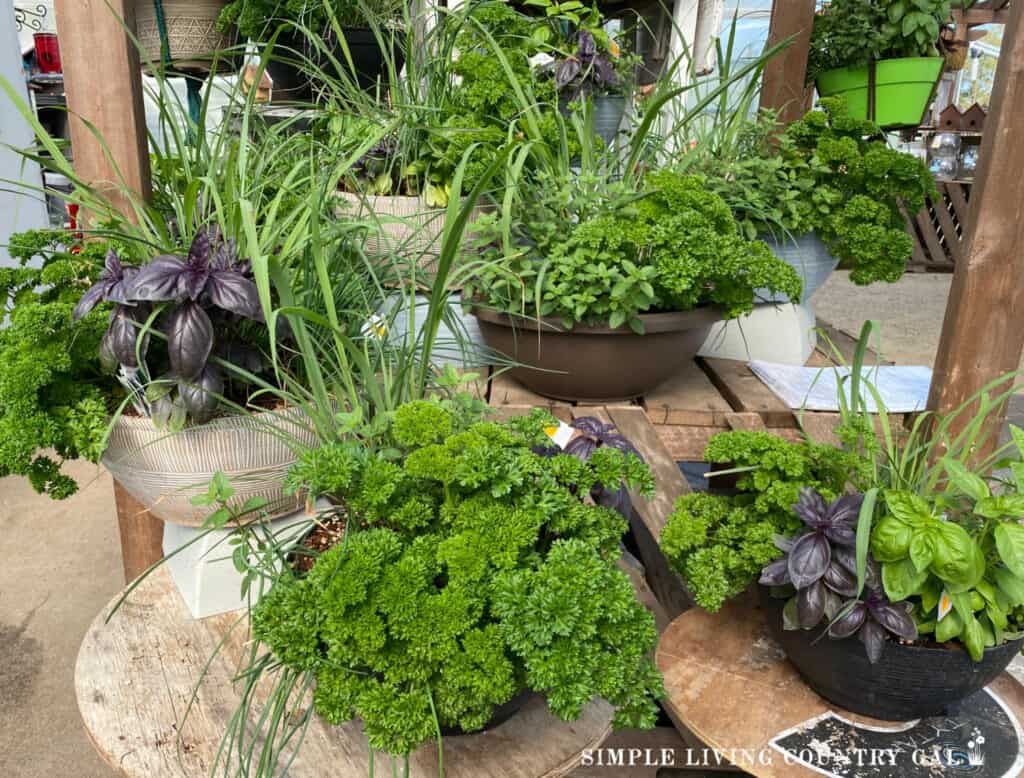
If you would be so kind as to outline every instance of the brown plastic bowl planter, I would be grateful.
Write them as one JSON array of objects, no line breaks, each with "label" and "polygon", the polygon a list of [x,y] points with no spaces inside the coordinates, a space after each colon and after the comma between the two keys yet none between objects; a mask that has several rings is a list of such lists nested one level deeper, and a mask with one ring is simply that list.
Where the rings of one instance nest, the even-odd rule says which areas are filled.
[{"label": "brown plastic bowl planter", "polygon": [[642,314],[646,334],[638,335],[627,326],[617,328],[578,325],[570,330],[565,329],[558,318],[547,317],[536,319],[516,317],[475,306],[471,312],[477,317],[483,338],[489,348],[524,366],[511,369],[510,374],[533,392],[553,398],[576,401],[607,401],[628,399],[643,395],[690,363],[690,369],[699,370],[692,362],[714,323],[722,319],[722,309],[709,306],[683,312]]}]

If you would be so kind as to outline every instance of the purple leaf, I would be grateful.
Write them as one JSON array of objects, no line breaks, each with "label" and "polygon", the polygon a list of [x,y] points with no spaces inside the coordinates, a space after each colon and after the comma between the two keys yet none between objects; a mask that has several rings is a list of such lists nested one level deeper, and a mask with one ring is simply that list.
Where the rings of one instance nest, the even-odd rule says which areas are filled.
[{"label": "purple leaf", "polygon": [[212,230],[204,229],[199,229],[195,234],[189,249],[187,259],[187,264],[199,264],[209,266],[210,264],[213,244],[219,236],[219,231],[212,227]]},{"label": "purple leaf", "polygon": [[790,538],[776,533],[773,537],[773,543],[781,552],[789,552],[794,544],[796,538]]},{"label": "purple leaf", "polygon": [[108,330],[104,338],[107,342],[106,346],[120,364],[130,368],[139,367],[136,355],[136,341],[138,336],[139,328],[135,322],[133,312],[127,306],[118,306],[112,314]]},{"label": "purple leaf", "polygon": [[198,423],[203,423],[211,418],[216,412],[219,407],[220,401],[219,396],[223,394],[224,384],[223,377],[219,369],[212,365],[207,365],[194,381],[179,381],[179,394],[182,402],[192,419]]},{"label": "purple leaf", "polygon": [[821,579],[829,565],[831,559],[830,544],[824,536],[817,533],[809,533],[799,538],[790,551],[788,559],[788,570],[793,585],[800,591]]},{"label": "purple leaf", "polygon": [[613,428],[594,417],[587,416],[575,419],[571,422],[570,426],[589,436],[596,438],[600,437]]},{"label": "purple leaf", "polygon": [[797,593],[797,609],[800,626],[805,629],[810,629],[820,623],[824,615],[826,603],[826,589],[820,580],[807,587],[799,589]]},{"label": "purple leaf", "polygon": [[850,611],[836,620],[829,628],[829,636],[839,639],[846,638],[854,634],[864,623],[867,616],[867,607],[865,603],[861,602],[857,602]]},{"label": "purple leaf", "polygon": [[214,270],[242,270],[235,267],[238,261],[237,244],[232,238],[219,244],[210,263]]},{"label": "purple leaf", "polygon": [[852,547],[856,545],[856,532],[854,528],[842,524],[831,526],[824,528],[824,533],[828,539],[840,546]]},{"label": "purple leaf", "polygon": [[257,288],[254,282],[231,270],[225,271],[218,270],[211,273],[206,288],[212,303],[222,309],[256,321],[263,321],[263,313]]},{"label": "purple leaf", "polygon": [[133,305],[134,303],[130,296],[130,291],[139,269],[135,267],[125,267],[122,272],[120,278],[111,284],[106,294],[106,300],[120,304],[129,305]]},{"label": "purple leaf", "polygon": [[833,559],[826,570],[822,580],[832,590],[847,597],[853,597],[857,595],[857,582],[855,574]]},{"label": "purple leaf", "polygon": [[597,45],[592,33],[588,31],[584,30],[579,32],[577,49],[578,53],[581,58],[588,57],[593,57],[597,52]]},{"label": "purple leaf", "polygon": [[139,270],[130,284],[129,295],[131,299],[139,301],[164,301],[177,299],[184,296],[183,283],[185,265],[180,258],[169,255],[160,255]]},{"label": "purple leaf", "polygon": [[844,567],[846,570],[855,575],[857,568],[856,553],[854,548],[843,546],[838,546],[832,550],[832,558]]},{"label": "purple leaf", "polygon": [[558,63],[555,72],[555,80],[556,88],[560,91],[570,84],[577,77],[581,71],[581,67],[579,61],[574,58],[568,58]]},{"label": "purple leaf", "polygon": [[188,381],[197,378],[203,370],[213,346],[214,334],[210,318],[198,303],[186,302],[175,309],[168,318],[167,325],[169,359],[172,370],[182,380]]},{"label": "purple leaf", "polygon": [[863,502],[863,495],[858,493],[844,495],[832,503],[827,509],[826,516],[833,525],[840,523],[847,525],[855,529],[858,523],[860,509]]},{"label": "purple leaf", "polygon": [[585,462],[589,461],[591,455],[598,447],[596,442],[588,436],[584,435],[575,438],[568,443],[564,449],[566,453],[576,456],[580,461]]},{"label": "purple leaf", "polygon": [[185,297],[196,302],[207,288],[207,283],[211,276],[211,270],[208,264],[202,264],[194,262],[190,259],[182,276],[181,286]]},{"label": "purple leaf", "polygon": [[760,584],[768,586],[782,586],[790,583],[788,568],[788,560],[784,558],[770,563],[763,568],[759,581]]},{"label": "purple leaf", "polygon": [[599,85],[604,86],[614,85],[618,83],[618,78],[609,61],[603,56],[599,56],[594,59],[593,64]]},{"label": "purple leaf", "polygon": [[915,623],[905,607],[901,604],[880,603],[876,604],[872,603],[869,607],[872,617],[885,629],[906,640],[916,640],[918,636],[918,631]]},{"label": "purple leaf", "polygon": [[81,298],[74,309],[72,315],[72,320],[76,322],[85,316],[94,309],[96,305],[103,301],[108,287],[106,281],[100,281],[88,289]]},{"label": "purple leaf", "polygon": [[817,529],[821,524],[827,511],[827,507],[821,495],[811,488],[804,487],[800,491],[799,500],[793,507],[794,512],[809,526]]},{"label": "purple leaf", "polygon": [[878,623],[870,619],[866,619],[859,633],[859,637],[865,647],[869,661],[873,664],[879,660],[885,647],[885,631]]}]

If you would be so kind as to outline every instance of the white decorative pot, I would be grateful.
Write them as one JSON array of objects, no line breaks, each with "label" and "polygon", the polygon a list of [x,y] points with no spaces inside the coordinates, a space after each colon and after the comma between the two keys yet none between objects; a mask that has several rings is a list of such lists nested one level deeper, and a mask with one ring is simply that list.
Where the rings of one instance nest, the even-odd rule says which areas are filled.
[{"label": "white decorative pot", "polygon": [[[349,204],[349,208],[339,209],[338,215],[377,221],[376,229],[371,228],[367,237],[364,249],[371,256],[395,252],[401,255],[415,257],[420,270],[429,273],[434,272],[441,249],[446,209],[427,206],[422,197],[391,195],[362,195],[341,191],[340,196]],[[471,228],[473,222],[486,212],[487,208],[478,204],[471,212],[463,238],[463,245],[467,246],[476,238]]]},{"label": "white decorative pot", "polygon": [[263,497],[267,502],[266,511],[271,517],[296,510],[303,503],[299,497],[284,495],[283,484],[287,471],[297,458],[292,446],[316,446],[316,436],[303,416],[296,410],[223,417],[173,433],[157,429],[149,418],[121,416],[114,425],[102,462],[117,481],[155,516],[167,522],[195,527],[202,525],[210,511],[209,507],[192,505],[191,497],[206,493],[210,480],[218,470],[226,475],[236,492],[229,503],[240,506],[252,496]]},{"label": "white decorative pot", "polygon": [[[839,259],[832,256],[824,242],[814,232],[797,237],[762,235],[758,237],[768,244],[775,256],[790,264],[800,275],[803,282],[802,301],[806,302],[828,279],[838,265]],[[787,295],[780,293],[773,293],[767,289],[757,289],[755,293],[755,301],[760,302],[774,302],[785,303],[790,301]]]},{"label": "white decorative pot", "polygon": [[[215,52],[223,52],[235,43],[233,34],[219,31],[216,21],[229,0],[163,0],[164,17],[171,59],[176,69],[209,70]],[[155,66],[161,63],[161,40],[154,0],[135,0],[136,32],[145,66],[147,60]]]},{"label": "white decorative pot", "polygon": [[[491,353],[484,341],[477,317],[463,311],[460,294],[450,294],[447,303],[448,313],[440,323],[432,355],[432,362],[438,367],[451,366],[457,369],[469,369],[478,368],[491,362]],[[419,337],[429,311],[429,298],[424,294],[415,294],[415,302],[411,304],[408,296],[396,293],[387,297],[378,314],[390,322],[389,338],[396,344],[415,342]]]},{"label": "white decorative pot", "polygon": [[[199,619],[244,608],[251,597],[253,606],[258,600],[258,587],[253,586],[244,598],[241,591],[242,574],[235,568],[232,557],[233,548],[228,541],[232,533],[231,529],[207,530],[168,523],[164,526],[163,548],[166,564],[178,590],[194,618]],[[268,522],[267,529],[282,548],[289,549],[297,545],[311,527],[312,520],[316,513],[329,509],[330,503],[321,498],[316,504],[314,513],[310,514],[303,508]]]}]

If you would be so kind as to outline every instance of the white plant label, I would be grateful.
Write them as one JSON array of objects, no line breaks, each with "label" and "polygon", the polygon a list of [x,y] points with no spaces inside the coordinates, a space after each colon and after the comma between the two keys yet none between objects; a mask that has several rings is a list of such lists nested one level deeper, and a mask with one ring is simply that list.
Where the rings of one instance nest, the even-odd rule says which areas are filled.
[{"label": "white plant label", "polygon": [[568,424],[560,421],[557,426],[552,425],[545,428],[545,432],[559,448],[564,450],[575,434],[576,430]]}]

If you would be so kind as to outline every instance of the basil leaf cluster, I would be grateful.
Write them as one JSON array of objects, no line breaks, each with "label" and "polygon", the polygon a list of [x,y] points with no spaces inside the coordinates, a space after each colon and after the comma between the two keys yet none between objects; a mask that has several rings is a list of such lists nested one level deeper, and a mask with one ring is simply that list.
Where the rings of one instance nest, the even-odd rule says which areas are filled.
[{"label": "basil leaf cluster", "polygon": [[657,714],[653,700],[663,693],[660,676],[649,655],[658,640],[652,617],[637,601],[629,578],[616,566],[625,520],[617,510],[583,502],[601,478],[610,489],[621,483],[650,494],[654,479],[634,454],[609,445],[587,452],[588,462],[571,453],[535,452],[552,417],[542,413],[505,423],[477,422],[463,430],[438,402],[418,401],[399,408],[388,432],[399,458],[340,441],[304,455],[291,475],[292,488],[331,494],[349,520],[346,538],[320,556],[307,576],[284,574],[255,608],[252,621],[255,637],[267,645],[281,663],[316,677],[315,710],[336,725],[360,717],[372,748],[405,755],[436,735],[436,726],[474,731],[486,725],[496,708],[527,689],[544,695],[552,712],[567,720],[575,719],[590,700],[601,696],[616,707],[616,725],[653,727]]}]

